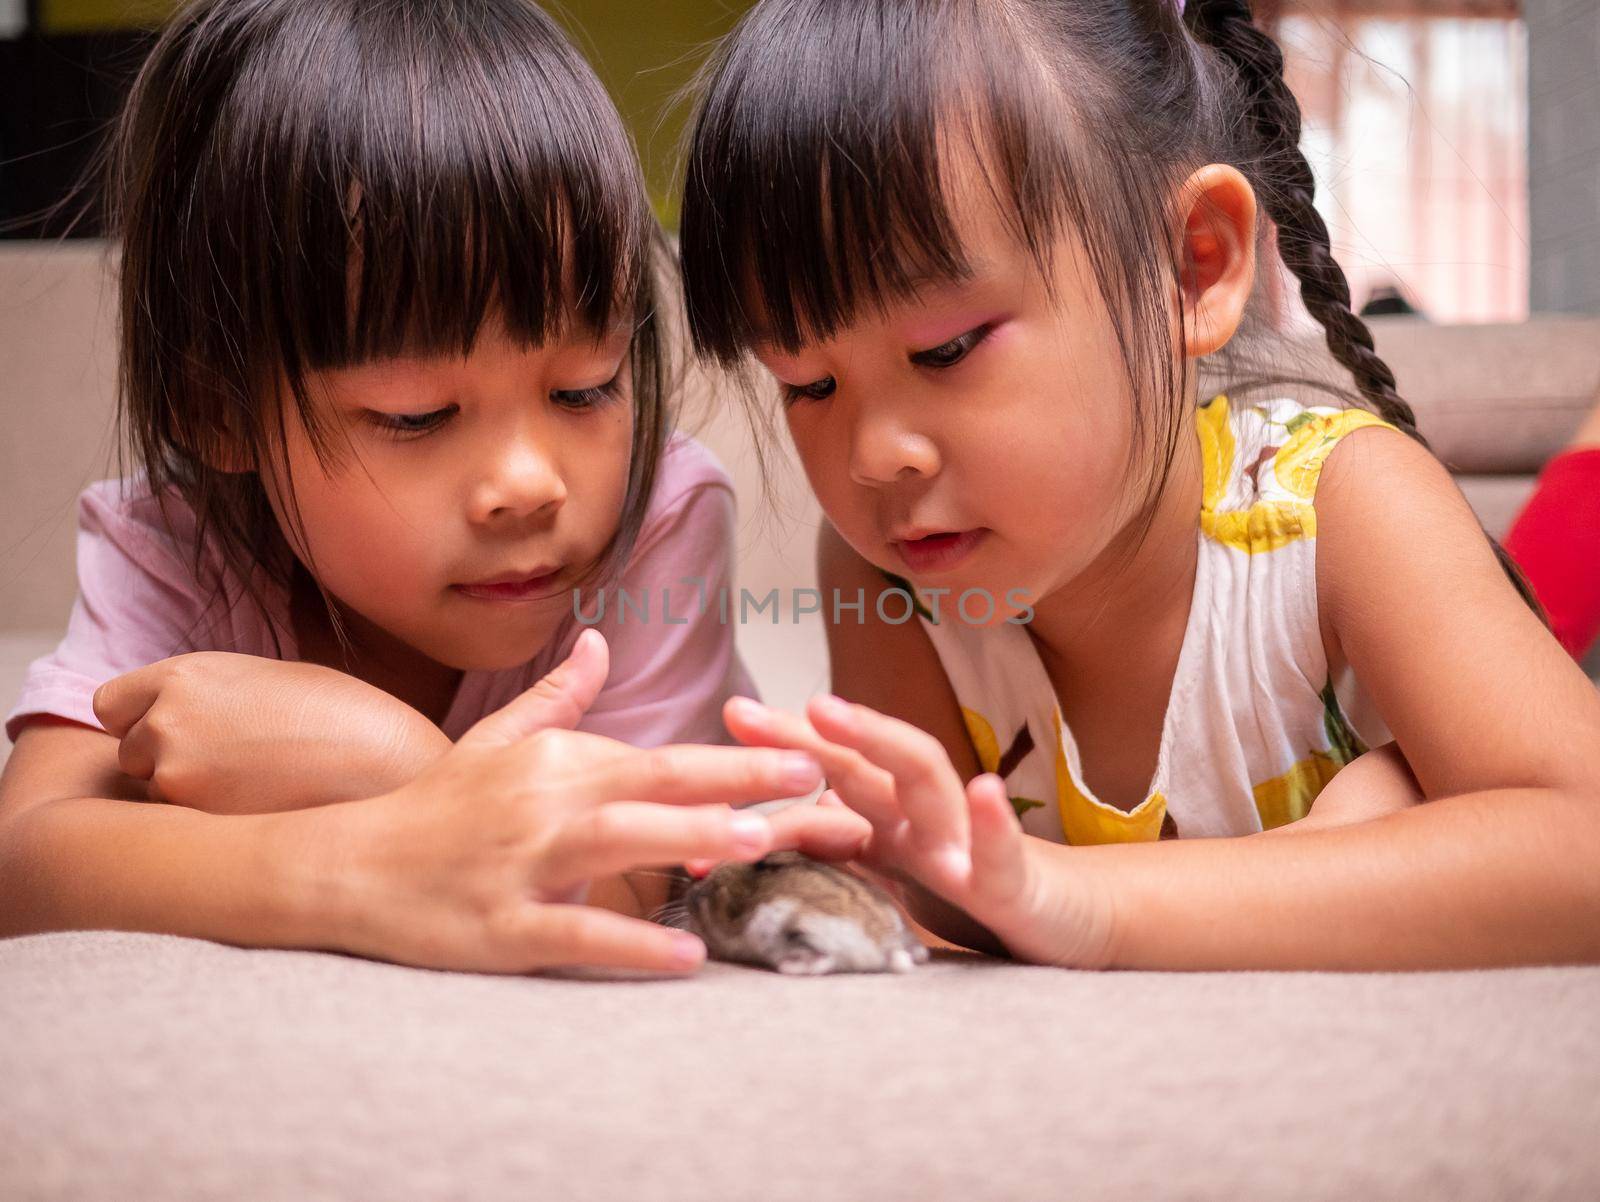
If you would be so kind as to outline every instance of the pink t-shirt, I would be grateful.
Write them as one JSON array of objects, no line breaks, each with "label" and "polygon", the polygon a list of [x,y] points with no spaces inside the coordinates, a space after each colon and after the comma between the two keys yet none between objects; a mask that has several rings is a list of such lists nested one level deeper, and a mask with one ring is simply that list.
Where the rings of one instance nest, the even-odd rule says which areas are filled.
[{"label": "pink t-shirt", "polygon": [[[604,617],[594,622],[599,597],[585,593],[583,615],[608,638],[611,668],[606,684],[579,728],[644,747],[679,742],[730,742],[719,715],[728,696],[756,694],[736,651],[733,627],[720,620],[719,590],[733,589],[731,561],[735,508],[731,483],[717,460],[694,439],[675,434],[667,445],[641,533],[619,581],[605,590]],[[13,742],[27,718],[48,714],[98,728],[91,699],[100,683],[181,652],[216,650],[287,659],[298,658],[285,589],[268,587],[264,594],[283,649],[280,657],[267,620],[248,597],[221,617],[205,614],[209,597],[201,594],[190,569],[190,548],[174,542],[143,479],[98,481],[80,495],[77,558],[79,592],[64,639],[53,652],[30,665],[21,697],[4,722]],[[567,655],[583,626],[574,616],[536,658],[512,669],[466,672],[441,727],[453,739],[534,684]],[[194,515],[180,502],[168,502],[178,540],[194,535]],[[618,588],[648,599],[646,615],[618,604]],[[220,553],[208,548],[209,562],[220,564]]]}]

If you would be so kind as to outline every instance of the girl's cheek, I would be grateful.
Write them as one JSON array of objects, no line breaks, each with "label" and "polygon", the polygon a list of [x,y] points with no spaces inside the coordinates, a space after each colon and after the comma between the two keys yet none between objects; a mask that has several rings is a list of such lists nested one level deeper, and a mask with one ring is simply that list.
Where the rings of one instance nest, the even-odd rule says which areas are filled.
[{"label": "girl's cheek", "polygon": [[809,416],[799,412],[797,406],[790,406],[785,413],[785,421],[800,464],[809,477],[815,477],[821,467],[821,453],[826,446],[826,440],[822,437],[815,421]]},{"label": "girl's cheek", "polygon": [[801,466],[813,491],[822,507],[831,517],[835,516],[852,491],[853,486],[850,476],[848,445],[841,440],[832,440],[812,422],[791,420],[790,429]]}]

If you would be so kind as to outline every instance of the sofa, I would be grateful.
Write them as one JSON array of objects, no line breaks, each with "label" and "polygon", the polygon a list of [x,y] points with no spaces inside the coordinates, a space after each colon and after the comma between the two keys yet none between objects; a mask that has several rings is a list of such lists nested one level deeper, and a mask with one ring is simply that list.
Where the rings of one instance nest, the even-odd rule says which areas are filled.
[{"label": "sofa", "polygon": [[[943,951],[911,975],[798,979],[716,963],[688,981],[589,979],[598,973],[509,978],[419,971],[332,954],[237,949],[194,940],[116,932],[73,932],[0,941],[0,1200],[139,1199],[877,1199],[1600,1199],[1600,967],[1427,973],[1077,973]],[[115,468],[111,415],[114,322],[103,247],[0,246],[0,513],[0,697],[13,698],[27,662],[54,643],[71,602],[74,495]],[[1600,319],[1540,318],[1519,325],[1451,328],[1389,318],[1377,338],[1432,440],[1492,533],[1503,531],[1541,466],[1600,397]],[[783,452],[757,456],[746,423],[710,402],[688,419],[733,473],[742,501],[740,584],[760,593],[809,585],[816,509]],[[741,647],[767,699],[792,708],[827,681],[822,629],[786,614],[783,624],[741,627]]]}]

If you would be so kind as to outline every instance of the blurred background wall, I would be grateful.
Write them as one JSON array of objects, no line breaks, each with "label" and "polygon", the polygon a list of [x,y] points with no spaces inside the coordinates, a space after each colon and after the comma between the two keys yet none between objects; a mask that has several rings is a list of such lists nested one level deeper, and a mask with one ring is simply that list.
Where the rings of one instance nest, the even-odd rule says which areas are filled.
[{"label": "blurred background wall", "polygon": [[1531,306],[1535,311],[1600,312],[1600,4],[1593,0],[1525,0],[1530,49],[1530,98]]},{"label": "blurred background wall", "polygon": [[[1318,176],[1319,202],[1358,303],[1400,304],[1441,322],[1518,320],[1532,311],[1600,311],[1600,0],[1256,0],[1257,18],[1285,43],[1289,78],[1305,111],[1304,148]],[[63,222],[40,217],[77,179],[171,0],[0,0],[0,220],[11,238],[61,232]],[[685,109],[672,103],[715,38],[731,28],[749,0],[560,0],[549,5],[588,53],[633,128],[661,217],[670,227],[676,219],[674,160]],[[96,234],[92,221],[77,233]]]},{"label": "blurred background wall", "polygon": [[[1537,311],[1600,311],[1600,0],[1256,0],[1258,19],[1286,45],[1289,79],[1304,109],[1304,147],[1318,179],[1318,202],[1359,306],[1417,312],[1437,323],[1512,323],[1460,331],[1400,318],[1379,332],[1384,354],[1403,358],[1402,388],[1456,406],[1455,429],[1488,422],[1497,454],[1525,444],[1552,451],[1594,402],[1592,323],[1521,323]],[[53,643],[73,596],[74,497],[86,483],[119,472],[110,422],[115,373],[115,304],[95,223],[83,222],[70,242],[48,241],[65,223],[40,216],[69,194],[171,4],[168,0],[0,0],[0,233],[0,364],[0,515],[0,700],[20,682],[21,665]],[[748,0],[564,0],[552,6],[596,65],[634,131],[663,221],[675,224],[673,161],[684,112],[670,106],[713,40],[733,26]],[[817,507],[782,437],[761,457],[728,397],[694,406],[689,425],[727,464],[739,493],[739,584],[762,598],[770,588],[812,584]],[[827,657],[820,624],[743,622],[737,638],[768,699],[792,709],[826,683]],[[1529,461],[1506,462],[1476,477],[1476,495],[1493,496],[1497,530],[1533,484]],[[1290,282],[1267,274],[1264,284],[1286,327],[1302,319]],[[1405,358],[1404,338],[1426,345]]]},{"label": "blurred background wall", "polygon": [[[42,211],[62,197],[81,173],[158,27],[176,6],[175,0],[0,0],[0,221],[8,224],[7,237],[34,237],[63,231],[63,222],[42,217]],[[594,64],[634,131],[659,213],[670,226],[677,219],[673,169],[685,108],[674,103],[712,42],[730,29],[748,6],[748,0],[565,0],[543,6],[560,19]],[[92,224],[76,232],[93,236]]]}]

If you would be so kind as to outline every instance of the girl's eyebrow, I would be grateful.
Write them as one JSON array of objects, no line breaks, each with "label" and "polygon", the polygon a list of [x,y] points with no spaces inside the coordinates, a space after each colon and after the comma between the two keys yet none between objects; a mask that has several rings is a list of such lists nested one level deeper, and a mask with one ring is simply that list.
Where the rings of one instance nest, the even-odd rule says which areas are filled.
[{"label": "girl's eyebrow", "polygon": [[331,375],[342,382],[357,380],[378,384],[391,385],[415,380],[420,374],[433,370],[441,361],[442,357],[409,355],[388,357],[350,365],[334,369]]},{"label": "girl's eyebrow", "polygon": [[580,359],[586,362],[601,359],[626,358],[633,343],[633,330],[631,325],[619,325],[603,331],[581,328],[571,330],[546,342],[539,350],[558,362],[569,363]]},{"label": "girl's eyebrow", "polygon": [[929,291],[942,291],[958,287],[970,282],[944,273],[918,272],[907,278],[905,282],[909,293],[918,294]]},{"label": "girl's eyebrow", "polygon": [[976,257],[968,257],[966,264],[967,270],[960,274],[941,272],[915,272],[905,281],[912,296],[920,297],[927,293],[957,293],[969,291],[987,284],[993,276],[993,269],[987,261]]},{"label": "girl's eyebrow", "polygon": [[[960,275],[923,269],[915,270],[898,282],[892,293],[882,297],[886,308],[908,303],[928,303],[933,300],[964,300],[967,293],[987,285],[993,277],[993,269],[988,260],[968,254],[966,261],[967,271]],[[746,322],[750,349],[759,355],[775,352],[789,354],[779,344],[770,323],[752,318]]]},{"label": "girl's eyebrow", "polygon": [[625,354],[633,341],[633,329],[629,326],[619,326],[586,340],[580,340],[579,345],[603,355]]}]

